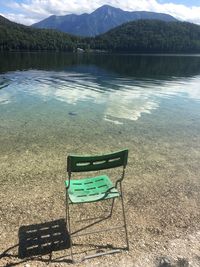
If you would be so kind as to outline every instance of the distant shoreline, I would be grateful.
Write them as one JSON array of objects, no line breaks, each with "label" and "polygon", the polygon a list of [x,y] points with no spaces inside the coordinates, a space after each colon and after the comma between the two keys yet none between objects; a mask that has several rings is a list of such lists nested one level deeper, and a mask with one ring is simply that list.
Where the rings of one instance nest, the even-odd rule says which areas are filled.
[{"label": "distant shoreline", "polygon": [[122,52],[124,51],[118,52],[114,51],[94,52],[88,52],[80,53],[61,50],[60,51],[54,50],[0,50],[0,54],[9,53],[53,53],[60,54],[58,53],[70,54],[85,55],[116,55],[128,55],[143,56],[141,55],[148,56],[200,56],[200,51],[199,53],[195,52],[193,53],[185,52],[187,53],[171,52],[165,52],[167,53],[161,52],[148,52],[150,53],[144,52]]}]

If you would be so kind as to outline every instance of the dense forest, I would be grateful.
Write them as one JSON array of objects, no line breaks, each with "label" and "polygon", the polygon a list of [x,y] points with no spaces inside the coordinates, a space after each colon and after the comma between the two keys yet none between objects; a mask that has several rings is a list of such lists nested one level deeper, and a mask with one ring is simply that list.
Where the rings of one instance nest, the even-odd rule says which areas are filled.
[{"label": "dense forest", "polygon": [[77,48],[81,48],[88,52],[91,51],[126,52],[145,53],[200,53],[200,26],[191,23],[183,22],[167,22],[156,20],[140,20],[127,23],[96,37],[83,38],[59,32],[54,30],[38,29],[14,23],[0,16],[0,50],[26,50],[30,51],[34,50],[73,51],[77,51]]},{"label": "dense forest", "polygon": [[72,51],[80,38],[53,30],[42,29],[42,30],[35,29],[31,27],[25,26],[20,24],[14,23],[8,20],[1,16],[0,17],[0,50],[49,50],[68,51]]},{"label": "dense forest", "polygon": [[112,51],[119,52],[143,52],[147,53],[152,52],[166,52],[171,53],[178,52],[192,52],[190,53],[200,52],[200,26],[191,23],[183,22],[167,22],[155,20],[137,20],[139,21],[130,22],[122,25],[102,35],[98,36],[92,40],[90,40],[90,45],[92,48]]}]

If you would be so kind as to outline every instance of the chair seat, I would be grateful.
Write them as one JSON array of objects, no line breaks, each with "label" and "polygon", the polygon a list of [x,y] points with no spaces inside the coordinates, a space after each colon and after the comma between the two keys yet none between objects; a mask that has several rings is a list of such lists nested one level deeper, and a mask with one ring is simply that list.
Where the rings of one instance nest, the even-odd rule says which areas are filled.
[{"label": "chair seat", "polygon": [[[101,175],[95,177],[76,180],[70,180],[70,186],[68,190],[69,198],[72,204],[73,203],[84,203],[100,201],[101,200],[119,197],[120,195],[117,189],[114,187],[112,182],[107,175]],[[68,179],[65,182],[65,186],[67,187],[69,183]]]}]

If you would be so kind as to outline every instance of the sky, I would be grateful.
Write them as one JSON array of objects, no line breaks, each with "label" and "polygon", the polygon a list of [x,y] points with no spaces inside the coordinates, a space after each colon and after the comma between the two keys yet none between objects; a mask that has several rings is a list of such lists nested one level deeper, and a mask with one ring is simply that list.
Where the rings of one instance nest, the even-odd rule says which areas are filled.
[{"label": "sky", "polygon": [[73,14],[90,13],[99,7],[105,4],[120,8],[124,10],[131,11],[139,11],[143,10],[148,11],[165,13],[169,14],[180,20],[192,22],[200,25],[200,0],[0,0],[0,15],[5,17],[12,21],[27,25],[30,25],[37,22],[42,20],[52,15],[65,15],[73,13]]}]

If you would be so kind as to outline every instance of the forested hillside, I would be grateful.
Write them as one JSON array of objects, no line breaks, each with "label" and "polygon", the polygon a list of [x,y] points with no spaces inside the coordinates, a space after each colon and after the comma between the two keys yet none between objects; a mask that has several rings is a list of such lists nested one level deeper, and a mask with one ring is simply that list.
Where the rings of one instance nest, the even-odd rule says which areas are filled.
[{"label": "forested hillside", "polygon": [[74,44],[78,42],[79,38],[74,36],[69,35],[67,34],[52,30],[44,30],[46,29],[41,30],[18,24],[10,21],[1,16],[0,17],[0,50],[53,50],[72,51],[74,47]]},{"label": "forested hillside", "polygon": [[120,52],[130,53],[128,52],[143,53],[200,53],[200,26],[191,23],[183,22],[167,22],[156,20],[140,20],[127,23],[120,26],[102,35],[94,37],[83,38],[59,32],[54,30],[36,29],[11,22],[0,15],[0,50],[27,50],[31,51],[34,50],[73,51],[77,51],[77,48],[81,48],[86,52],[95,51]]},{"label": "forested hillside", "polygon": [[155,20],[140,20],[138,21],[130,22],[122,25],[106,33],[95,38],[90,41],[91,48],[107,50],[111,51],[130,52],[143,52],[147,53],[152,52],[187,52],[191,53],[200,52],[200,26],[195,24],[184,22],[167,22]]}]

